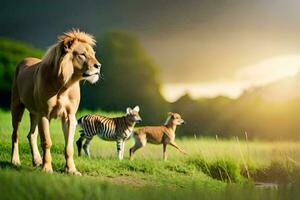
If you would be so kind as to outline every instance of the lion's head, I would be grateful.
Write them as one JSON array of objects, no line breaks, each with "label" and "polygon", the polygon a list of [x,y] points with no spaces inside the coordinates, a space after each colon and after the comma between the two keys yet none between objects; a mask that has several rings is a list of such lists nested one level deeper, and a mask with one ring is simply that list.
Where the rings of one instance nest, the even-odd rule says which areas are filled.
[{"label": "lion's head", "polygon": [[77,29],[71,30],[58,37],[58,43],[50,47],[43,59],[43,61],[49,64],[55,65],[57,69],[58,75],[65,85],[72,77],[81,80],[87,80],[91,83],[97,82],[99,78],[101,65],[95,56],[95,51],[92,49],[96,42],[93,36],[84,32],[82,32]]}]

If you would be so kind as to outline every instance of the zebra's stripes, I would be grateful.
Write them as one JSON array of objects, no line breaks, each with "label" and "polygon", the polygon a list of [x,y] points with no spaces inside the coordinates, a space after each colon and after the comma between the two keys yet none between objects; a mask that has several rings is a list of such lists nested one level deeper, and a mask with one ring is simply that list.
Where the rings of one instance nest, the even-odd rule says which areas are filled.
[{"label": "zebra's stripes", "polygon": [[[83,148],[87,156],[90,157],[89,145],[92,139],[97,134],[101,139],[109,141],[116,141],[117,145],[117,149],[119,160],[123,159],[124,153],[125,140],[130,137],[136,122],[142,121],[139,115],[139,109],[137,105],[134,109],[127,108],[127,112],[126,116],[114,118],[109,118],[104,116],[96,115],[88,115],[81,117],[78,121],[78,125],[82,128],[80,136],[76,143],[78,148],[78,155],[81,156],[81,148]],[[85,143],[82,146],[84,139]]]}]

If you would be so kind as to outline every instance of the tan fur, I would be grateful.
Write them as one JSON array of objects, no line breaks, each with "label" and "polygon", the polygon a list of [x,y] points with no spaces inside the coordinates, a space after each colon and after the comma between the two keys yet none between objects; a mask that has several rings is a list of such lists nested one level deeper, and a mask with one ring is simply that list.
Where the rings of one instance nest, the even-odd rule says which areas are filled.
[{"label": "tan fur", "polygon": [[[58,37],[58,42],[48,49],[42,60],[35,58],[26,58],[18,64],[16,71],[12,89],[11,107],[13,131],[12,138],[12,164],[16,165],[20,164],[18,148],[18,129],[25,107],[30,113],[30,120],[31,124],[28,136],[31,149],[33,165],[43,165],[43,171],[52,172],[51,156],[50,151],[52,143],[49,128],[50,119],[60,117],[65,138],[65,145],[66,171],[70,173],[80,175],[75,166],[73,159],[73,141],[76,124],[76,120],[75,116],[80,102],[80,94],[79,81],[85,79],[94,84],[99,78],[100,68],[100,64],[95,57],[95,53],[92,47],[95,43],[94,38],[88,34],[74,29]],[[37,135],[36,130],[37,124],[41,140],[43,151],[43,162],[37,147]]]},{"label": "tan fur", "polygon": [[165,124],[160,126],[145,126],[147,127],[140,128],[134,131],[133,135],[135,142],[134,146],[130,148],[129,152],[131,160],[132,158],[133,160],[133,155],[135,151],[142,147],[146,145],[147,142],[154,144],[163,144],[163,159],[165,160],[167,159],[166,148],[168,144],[169,144],[177,149],[181,152],[185,154],[187,153],[179,147],[175,142],[175,136],[176,126],[179,125],[184,124],[185,122],[178,113],[174,113],[170,112],[168,114],[169,116]]}]

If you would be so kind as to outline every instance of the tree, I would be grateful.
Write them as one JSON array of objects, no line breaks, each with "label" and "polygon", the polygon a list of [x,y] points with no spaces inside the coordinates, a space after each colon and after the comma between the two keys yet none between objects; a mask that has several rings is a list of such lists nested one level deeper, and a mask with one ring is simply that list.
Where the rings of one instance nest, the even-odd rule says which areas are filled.
[{"label": "tree", "polygon": [[0,38],[0,96],[1,94],[0,103],[0,107],[3,107],[8,108],[10,105],[10,96],[11,86],[13,79],[16,67],[16,66],[23,58],[28,57],[36,57],[40,58],[42,56],[43,52],[42,50],[36,49],[25,43],[18,41],[10,39],[4,38]]},{"label": "tree", "polygon": [[166,116],[168,105],[166,101],[163,98],[159,91],[160,85],[159,77],[157,72],[158,70],[155,65],[150,59],[136,37],[127,32],[115,30],[106,33],[102,42],[97,49],[97,55],[102,65],[102,71],[104,75],[104,79],[99,81],[96,85],[83,84],[82,91],[82,97],[81,106],[90,109],[98,109],[100,108],[105,110],[124,111],[126,107],[138,105],[141,107],[141,113],[142,117],[145,122],[161,122]]}]

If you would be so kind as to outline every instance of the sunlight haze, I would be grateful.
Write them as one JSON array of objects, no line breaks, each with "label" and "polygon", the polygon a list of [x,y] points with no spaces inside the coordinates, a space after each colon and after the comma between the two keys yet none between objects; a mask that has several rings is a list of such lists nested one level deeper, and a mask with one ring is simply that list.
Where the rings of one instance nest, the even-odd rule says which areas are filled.
[{"label": "sunlight haze", "polygon": [[206,97],[227,96],[233,98],[237,98],[247,89],[252,87],[263,86],[286,77],[290,77],[294,76],[299,73],[300,67],[300,55],[288,55],[284,56],[276,57],[264,60],[254,65],[243,67],[237,70],[234,77],[230,79],[219,80],[207,82],[193,83],[171,83],[163,85],[161,91],[163,95],[168,101],[173,102],[183,95],[187,93],[193,98]]}]

